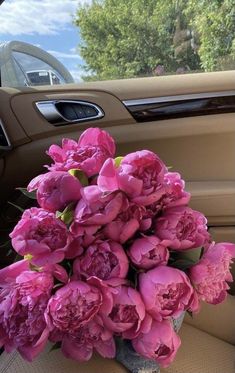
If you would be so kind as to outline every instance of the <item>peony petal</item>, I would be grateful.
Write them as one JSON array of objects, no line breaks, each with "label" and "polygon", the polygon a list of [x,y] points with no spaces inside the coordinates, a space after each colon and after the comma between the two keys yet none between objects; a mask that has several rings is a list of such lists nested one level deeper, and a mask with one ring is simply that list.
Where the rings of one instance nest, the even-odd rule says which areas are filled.
[{"label": "peony petal", "polygon": [[44,179],[47,174],[44,174],[40,175],[32,179],[30,183],[28,184],[27,189],[28,192],[31,192],[37,189],[38,189],[38,188],[40,184]]},{"label": "peony petal", "polygon": [[115,358],[116,352],[116,346],[113,338],[110,339],[106,341],[103,341],[101,340],[95,343],[94,346],[96,350],[102,357],[111,359]]},{"label": "peony petal", "polygon": [[81,346],[82,345],[77,344],[73,338],[69,336],[65,336],[63,339],[61,348],[62,352],[66,358],[73,359],[80,362],[84,362],[89,360],[92,356],[93,349],[91,345],[86,344]]},{"label": "peony petal", "polygon": [[64,158],[64,152],[62,148],[57,145],[51,145],[49,149],[46,153],[55,161],[53,162],[63,162]]},{"label": "peony petal", "polygon": [[22,272],[30,270],[29,269],[29,261],[27,260],[21,260],[6,267],[0,270],[0,286],[3,287],[7,284],[13,282],[15,282],[15,280]]},{"label": "peony petal", "polygon": [[119,189],[117,176],[117,172],[114,159],[109,158],[104,162],[103,166],[100,171],[98,176],[97,183],[99,187],[102,191],[114,191]]},{"label": "peony petal", "polygon": [[94,146],[98,146],[103,148],[106,150],[110,157],[113,157],[115,153],[116,149],[115,148],[115,144],[113,138],[106,131],[102,130],[99,128],[89,128],[83,132],[79,139],[78,143],[79,147],[82,147],[90,145]]},{"label": "peony petal", "polygon": [[22,357],[26,360],[30,362],[31,362],[42,352],[46,345],[48,341],[49,331],[48,329],[45,329],[42,334],[40,338],[36,343],[36,344],[32,346],[28,345],[22,346],[18,348],[18,350]]}]

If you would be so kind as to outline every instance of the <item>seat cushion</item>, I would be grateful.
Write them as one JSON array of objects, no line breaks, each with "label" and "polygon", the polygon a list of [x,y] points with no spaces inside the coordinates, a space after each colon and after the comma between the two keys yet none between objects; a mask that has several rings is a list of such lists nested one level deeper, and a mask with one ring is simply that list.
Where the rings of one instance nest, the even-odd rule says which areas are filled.
[{"label": "seat cushion", "polygon": [[169,368],[161,369],[161,373],[235,373],[235,346],[234,346],[192,326],[184,323],[179,333],[182,341],[182,344],[178,352],[175,360]]},{"label": "seat cushion", "polygon": [[198,329],[200,329],[205,332],[234,345],[235,345],[235,297],[228,294],[227,299],[222,303],[217,305],[213,305],[202,302],[200,312],[192,317],[186,313],[184,321]]},{"label": "seat cushion", "polygon": [[[178,352],[176,359],[172,365],[166,369],[161,369],[161,373],[235,373],[235,346],[223,341],[204,332],[188,324],[183,324],[180,333],[182,341],[182,345]],[[15,352],[9,355],[3,353],[0,357],[0,372],[3,373],[90,373],[127,373],[127,370],[120,364],[113,360],[104,359],[96,355],[87,363],[80,364],[77,362],[64,358],[59,350],[49,352],[49,345],[47,350],[39,356],[37,360],[30,364],[22,359],[19,354]]]},{"label": "seat cushion", "polygon": [[3,373],[129,373],[122,365],[115,361],[110,359],[104,359],[98,355],[94,355],[90,361],[86,363],[79,363],[75,361],[67,359],[63,356],[60,350],[56,350],[49,352],[51,345],[48,345],[48,347],[32,364],[26,361],[16,352],[9,354],[3,353],[0,357],[0,372]]}]

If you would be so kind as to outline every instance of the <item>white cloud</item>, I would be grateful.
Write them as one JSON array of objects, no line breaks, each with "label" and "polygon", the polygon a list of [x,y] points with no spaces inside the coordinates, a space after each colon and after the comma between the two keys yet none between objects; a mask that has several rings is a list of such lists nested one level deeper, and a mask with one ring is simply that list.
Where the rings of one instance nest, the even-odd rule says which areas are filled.
[{"label": "white cloud", "polygon": [[47,50],[47,52],[51,54],[55,57],[61,59],[73,59],[81,61],[82,60],[80,55],[79,54],[71,53],[73,52],[69,53],[61,52],[53,50]]},{"label": "white cloud", "polygon": [[84,70],[77,68],[79,69],[69,70],[75,81],[76,82],[80,82],[84,81],[82,79],[82,75],[84,75]]},{"label": "white cloud", "polygon": [[0,34],[21,35],[25,34],[54,35],[64,29],[68,29],[71,25],[72,19],[72,15],[74,14],[79,3],[90,3],[90,0],[13,0],[7,0],[2,5],[0,9]]},{"label": "white cloud", "polygon": [[70,52],[74,54],[78,53],[77,52],[77,48],[75,47],[74,47],[70,49]]}]

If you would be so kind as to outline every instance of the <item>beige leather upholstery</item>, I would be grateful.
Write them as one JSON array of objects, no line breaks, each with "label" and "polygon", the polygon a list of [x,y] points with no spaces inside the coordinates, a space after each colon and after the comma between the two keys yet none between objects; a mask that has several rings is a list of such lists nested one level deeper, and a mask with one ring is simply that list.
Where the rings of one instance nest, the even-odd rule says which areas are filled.
[{"label": "beige leather upholstery", "polygon": [[[166,369],[162,369],[161,373],[235,373],[235,346],[214,337],[192,326],[185,323],[180,330],[180,334],[182,341],[182,345],[178,352],[176,359],[172,365]],[[83,364],[79,364],[73,361],[68,360],[63,357],[59,350],[51,352],[44,352],[32,365],[26,362],[16,353],[9,356],[4,354],[0,360],[0,372],[3,373],[127,373],[127,370],[114,360],[104,360],[96,355],[90,362]]]},{"label": "beige leather upholstery", "polygon": [[188,315],[185,316],[185,322],[195,327],[227,342],[235,345],[235,296],[229,295],[225,302],[215,306],[204,303],[199,314],[193,316],[193,318]]},{"label": "beige leather upholstery", "polygon": [[[182,345],[178,352],[176,359],[169,368],[160,370],[163,373],[235,373],[235,297],[229,295],[227,299],[223,304],[215,307],[210,305],[204,304],[200,313],[192,319],[188,316],[185,317],[185,321],[179,333],[182,341]],[[0,373],[7,373],[100,373],[127,373],[126,369],[114,360],[105,360],[98,356],[94,356],[89,363],[81,364],[64,358],[59,350],[48,353],[50,346],[48,348],[34,363],[30,364],[26,362],[16,353],[9,355],[3,354],[0,359]]]},{"label": "beige leather upholstery", "polygon": [[214,337],[205,332],[201,331],[190,325],[184,324],[179,333],[181,337],[182,343],[175,360],[171,366],[166,369],[161,370],[162,373],[235,373],[235,346],[232,345]]},{"label": "beige leather upholstery", "polygon": [[162,370],[162,373],[235,373],[235,297],[229,295],[225,302],[216,306],[203,304],[200,313],[192,318],[186,314],[184,323],[179,333],[181,338],[182,344],[174,362],[169,368]]},{"label": "beige leather upholstery", "polygon": [[0,358],[0,372],[3,373],[128,373],[128,371],[120,364],[114,360],[104,359],[98,356],[94,356],[88,363],[84,363],[80,364],[77,362],[67,359],[63,356],[59,350],[49,352],[49,347],[44,353],[39,356],[37,360],[32,363],[29,363],[23,360],[18,353],[13,353],[10,355],[3,354]]},{"label": "beige leather upholstery", "polygon": [[[155,151],[173,171],[179,171],[187,182],[193,182],[192,189],[194,193],[192,204],[206,213],[208,217],[210,225],[217,226],[234,225],[235,217],[234,210],[235,170],[234,166],[235,152],[235,113],[230,113],[180,118],[147,122],[143,124],[137,123],[123,104],[122,100],[157,97],[195,93],[234,91],[235,75],[234,71],[203,74],[188,74],[182,75],[87,83],[61,86],[42,87],[0,88],[0,116],[14,149],[6,155],[3,166],[0,162],[0,203],[10,200],[14,202],[11,195],[16,187],[27,185],[30,179],[43,171],[43,165],[49,161],[44,152],[53,143],[61,143],[61,137],[69,137],[77,139],[81,131],[90,126],[99,126],[105,128],[116,140],[118,149],[117,154],[124,155],[129,152],[145,148]],[[101,120],[55,127],[46,121],[35,107],[35,102],[42,100],[58,100],[56,99],[83,100],[93,102],[103,108],[105,115]]]}]

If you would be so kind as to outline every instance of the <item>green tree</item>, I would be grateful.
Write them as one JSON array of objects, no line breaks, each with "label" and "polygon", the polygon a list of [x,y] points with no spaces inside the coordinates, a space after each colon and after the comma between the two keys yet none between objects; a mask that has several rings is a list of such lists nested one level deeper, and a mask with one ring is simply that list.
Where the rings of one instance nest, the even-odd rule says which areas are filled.
[{"label": "green tree", "polygon": [[80,5],[75,18],[75,23],[79,28],[81,37],[83,41],[80,47],[80,53],[86,63],[85,69],[89,71],[88,76],[84,79],[109,79],[151,75],[157,65],[163,65],[166,72],[174,72],[183,65],[187,64],[190,69],[200,69],[200,61],[192,46],[191,40],[192,38],[191,31],[187,29],[186,18],[183,12],[188,0],[175,1],[157,0],[95,0],[89,5]]},{"label": "green tree", "polygon": [[197,32],[199,39],[199,45],[198,54],[200,58],[202,67],[207,71],[222,70],[231,68],[235,69],[235,0],[189,0],[185,12],[186,17],[188,20],[189,26]]},{"label": "green tree", "polygon": [[103,0],[94,0],[90,5],[80,5],[75,16],[75,23],[79,28],[82,42],[79,47],[81,55],[86,63],[85,68],[87,72],[86,80],[124,78],[154,75],[158,65],[168,73],[175,73],[178,68],[185,67],[189,70],[203,70],[208,71],[234,68],[235,64],[235,0]]}]

